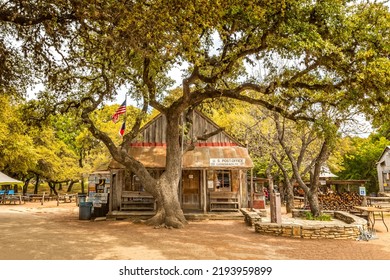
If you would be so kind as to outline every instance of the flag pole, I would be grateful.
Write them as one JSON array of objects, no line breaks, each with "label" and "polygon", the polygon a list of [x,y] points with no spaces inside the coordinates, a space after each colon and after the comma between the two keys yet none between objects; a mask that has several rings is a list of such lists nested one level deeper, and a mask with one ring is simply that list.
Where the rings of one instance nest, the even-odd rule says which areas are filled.
[{"label": "flag pole", "polygon": [[[124,122],[126,128],[127,113],[127,93],[125,93],[125,105],[126,109],[125,107]],[[122,137],[122,144],[124,143],[124,139],[125,131]]]}]

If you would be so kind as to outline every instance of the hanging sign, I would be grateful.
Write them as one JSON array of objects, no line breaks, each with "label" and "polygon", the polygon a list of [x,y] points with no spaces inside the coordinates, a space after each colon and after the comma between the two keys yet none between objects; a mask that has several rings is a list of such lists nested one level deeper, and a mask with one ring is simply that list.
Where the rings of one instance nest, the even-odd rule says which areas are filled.
[{"label": "hanging sign", "polygon": [[235,166],[244,166],[245,164],[245,158],[210,158],[210,166],[226,167]]}]

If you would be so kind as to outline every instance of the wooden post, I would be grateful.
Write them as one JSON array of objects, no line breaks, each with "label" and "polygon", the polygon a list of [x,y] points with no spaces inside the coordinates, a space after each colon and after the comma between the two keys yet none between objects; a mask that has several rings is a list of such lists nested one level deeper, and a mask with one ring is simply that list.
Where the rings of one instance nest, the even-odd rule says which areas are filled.
[{"label": "wooden post", "polygon": [[207,212],[207,188],[208,190],[207,183],[207,172],[206,170],[202,170],[203,174],[203,185],[202,183],[203,187],[203,213],[206,214]]},{"label": "wooden post", "polygon": [[239,170],[239,177],[238,175],[239,179],[239,208],[241,208],[244,202],[243,192],[242,183],[243,179],[242,176],[242,172],[243,171]]},{"label": "wooden post", "polygon": [[253,179],[253,168],[251,169],[250,178],[250,208],[252,212],[253,210],[254,200],[254,196]]},{"label": "wooden post", "polygon": [[125,183],[125,170],[117,169],[113,170],[111,182],[110,196],[110,200],[109,211],[113,211],[120,210],[121,203],[122,189]]},{"label": "wooden post", "polygon": [[271,209],[271,223],[276,223],[280,224],[281,222],[281,204],[280,193],[276,193],[272,192],[270,197],[271,199],[270,207]]},{"label": "wooden post", "polygon": [[273,180],[271,176],[268,177],[269,181],[269,189],[270,205],[271,223],[281,223],[281,208],[280,193],[275,193],[274,191]]}]

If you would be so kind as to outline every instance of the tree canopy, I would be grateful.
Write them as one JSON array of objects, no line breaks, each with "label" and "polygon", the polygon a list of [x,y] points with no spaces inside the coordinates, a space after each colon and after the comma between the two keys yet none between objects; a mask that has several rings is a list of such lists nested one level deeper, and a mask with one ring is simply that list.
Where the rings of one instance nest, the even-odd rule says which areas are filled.
[{"label": "tree canopy", "polygon": [[[24,68],[32,72],[29,80],[42,82],[47,89],[37,94],[40,106],[31,106],[44,114],[66,112],[72,109],[78,110],[74,114],[82,119],[94,137],[103,141],[113,158],[137,174],[148,190],[165,205],[170,205],[170,209],[159,209],[155,221],[181,227],[185,219],[180,211],[171,211],[179,207],[175,193],[178,184],[180,169],[180,114],[210,99],[230,98],[261,106],[292,120],[318,121],[318,111],[321,106],[331,106],[340,111],[359,111],[378,121],[389,108],[389,47],[390,13],[385,4],[358,1],[330,0],[312,1],[308,0],[260,1],[245,0],[213,1],[204,0],[182,1],[160,0],[142,1],[112,0],[91,2],[87,0],[38,0],[36,1],[8,1],[0,5],[0,18],[3,43],[0,47],[0,58],[5,62],[0,71],[0,81],[8,80],[1,85],[9,92],[15,89]],[[143,166],[127,154],[128,143],[136,136],[150,106],[163,114],[168,118],[167,159],[166,171],[158,181],[151,177]],[[119,149],[117,145],[96,123],[92,115],[104,104],[115,99],[119,90],[127,91],[129,98],[141,108]],[[181,93],[166,102],[167,91],[172,84],[171,70],[180,65],[184,68],[181,80]]]},{"label": "tree canopy", "polygon": [[[341,106],[355,105],[374,116],[384,112],[389,101],[387,92],[389,80],[388,74],[389,58],[388,33],[390,20],[387,6],[375,3],[355,3],[351,1],[217,1],[196,0],[188,2],[159,0],[147,1],[65,1],[53,0],[49,1],[8,1],[1,6],[0,15],[5,47],[4,58],[10,59],[15,40],[20,46],[17,57],[22,57],[32,63],[32,69],[41,70],[60,101],[79,99],[86,95],[104,93],[104,99],[112,99],[121,85],[131,89],[130,94],[138,100],[143,99],[161,112],[167,109],[161,103],[170,80],[168,70],[181,63],[188,65],[184,74],[182,103],[196,103],[206,98],[225,96],[254,102],[294,117],[302,116],[307,102],[326,102]],[[249,72],[245,66],[249,64],[255,65],[262,72]],[[9,72],[4,64],[2,73]]]}]

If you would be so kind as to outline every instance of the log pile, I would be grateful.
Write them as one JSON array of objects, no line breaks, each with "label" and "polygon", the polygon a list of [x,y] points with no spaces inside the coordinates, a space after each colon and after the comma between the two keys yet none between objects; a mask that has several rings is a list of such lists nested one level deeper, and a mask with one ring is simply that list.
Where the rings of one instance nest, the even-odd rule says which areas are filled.
[{"label": "log pile", "polygon": [[357,206],[362,204],[362,196],[361,196],[357,193],[350,193],[344,192],[346,193],[342,193],[338,194],[339,193],[321,194],[319,196],[319,202],[321,206],[322,210],[342,211],[346,211],[348,212],[352,210],[353,210],[353,206]]}]

